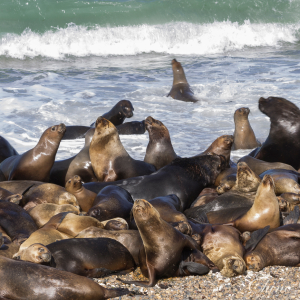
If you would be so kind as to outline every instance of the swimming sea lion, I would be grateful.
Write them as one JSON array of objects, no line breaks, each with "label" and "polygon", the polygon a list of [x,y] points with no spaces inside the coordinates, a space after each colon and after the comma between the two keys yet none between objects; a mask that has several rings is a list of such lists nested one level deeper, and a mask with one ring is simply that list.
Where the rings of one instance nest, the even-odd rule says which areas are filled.
[{"label": "swimming sea lion", "polygon": [[66,186],[65,187],[66,191],[74,195],[76,198],[80,207],[84,212],[88,212],[91,207],[93,206],[93,203],[97,195],[97,194],[91,191],[86,189],[83,185],[83,182],[81,181],[81,177],[77,175],[75,175],[70,179],[66,182]]},{"label": "swimming sea lion", "polygon": [[22,261],[14,260],[3,257],[0,256],[0,267],[1,295],[2,299],[13,299],[48,300],[78,300],[82,299],[89,300],[99,299],[100,300],[117,297],[127,294],[129,290],[119,289],[106,289],[88,278],[46,266]]},{"label": "swimming sea lion", "polygon": [[155,167],[152,165],[142,161],[134,160],[127,152],[121,142],[115,126],[109,121],[102,117],[99,117],[96,122],[95,132],[92,139],[89,150],[90,157],[93,169],[96,176],[99,181],[113,181],[142,175],[148,175],[155,172]]},{"label": "swimming sea lion", "polygon": [[156,172],[150,175],[135,177],[113,182],[96,182],[84,184],[84,187],[97,193],[107,185],[117,185],[127,190],[131,195],[134,200],[142,198],[149,200],[154,198],[171,194],[175,194],[180,199],[183,210],[190,206],[202,190],[205,187],[213,184],[217,176],[225,167],[226,162],[224,156],[212,155],[205,155],[191,158],[177,158],[168,165],[162,168]]},{"label": "swimming sea lion", "polygon": [[255,136],[254,132],[249,122],[248,118],[249,112],[250,114],[250,109],[246,107],[242,107],[242,108],[237,109],[234,114],[235,130],[233,135],[234,139],[234,142],[232,146],[232,150],[245,149],[252,149],[261,146],[261,145],[257,140]]},{"label": "swimming sea lion", "polygon": [[6,159],[7,158],[16,155],[18,155],[18,153],[10,143],[2,136],[0,136],[0,163]]},{"label": "swimming sea lion", "polygon": [[187,102],[195,102],[199,101],[198,99],[194,97],[194,94],[189,85],[186,79],[185,74],[180,62],[179,62],[175,59],[173,59],[171,65],[172,63],[173,77],[173,85],[167,97],[171,96],[173,99],[180,100]]},{"label": "swimming sea lion", "polygon": [[251,153],[255,158],[269,162],[281,162],[293,166],[297,171],[300,167],[300,110],[295,104],[283,98],[275,97],[269,97],[266,99],[262,97],[259,100],[259,107],[260,111],[269,117],[271,122],[270,131],[268,137],[261,147]]},{"label": "swimming sea lion", "polygon": [[58,148],[61,140],[66,130],[65,124],[61,124],[50,127],[46,130],[41,137],[38,143],[33,149],[29,150],[22,155],[18,155],[12,156],[4,160],[0,165],[0,169],[6,177],[6,180],[32,180],[48,182],[50,174],[50,171],[53,165]]},{"label": "swimming sea lion", "polygon": [[173,148],[169,132],[166,126],[161,122],[149,116],[145,119],[146,128],[149,134],[149,142],[147,146],[146,153],[144,161],[151,164],[155,166],[157,170],[168,164],[176,158],[178,158]]}]

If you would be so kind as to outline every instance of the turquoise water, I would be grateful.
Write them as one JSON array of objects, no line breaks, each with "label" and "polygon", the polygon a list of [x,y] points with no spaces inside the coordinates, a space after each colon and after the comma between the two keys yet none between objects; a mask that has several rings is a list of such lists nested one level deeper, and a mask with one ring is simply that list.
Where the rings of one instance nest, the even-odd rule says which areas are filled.
[{"label": "turquoise water", "polygon": [[[9,140],[21,153],[34,146],[42,132],[49,126],[63,122],[67,125],[89,125],[121,99],[129,99],[135,107],[134,120],[141,120],[150,115],[162,121],[169,129],[174,147],[179,156],[195,155],[206,148],[214,139],[223,134],[232,134],[234,129],[233,114],[238,107],[247,106],[251,108],[250,121],[257,136],[262,142],[269,132],[269,120],[258,110],[257,103],[259,97],[278,96],[285,97],[300,106],[300,62],[300,1],[275,0],[271,1],[247,0],[208,1],[187,0],[143,1],[87,1],[12,0],[0,2],[0,94],[1,114],[0,134]],[[195,104],[181,102],[166,97],[172,85],[172,72],[170,62],[174,58],[181,62],[185,70],[186,76],[196,95],[201,101]],[[148,140],[146,135],[121,137],[125,147],[134,158],[143,159]],[[58,158],[66,158],[78,152],[83,144],[83,140],[63,141],[58,152]],[[245,152],[234,151],[233,156],[238,157]]]}]

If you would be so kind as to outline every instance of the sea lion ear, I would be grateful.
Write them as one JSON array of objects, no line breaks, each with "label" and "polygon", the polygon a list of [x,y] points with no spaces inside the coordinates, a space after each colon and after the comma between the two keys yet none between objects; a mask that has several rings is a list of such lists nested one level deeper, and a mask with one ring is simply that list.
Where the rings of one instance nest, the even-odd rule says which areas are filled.
[{"label": "sea lion ear", "polygon": [[246,242],[246,247],[245,245],[246,252],[249,252],[254,250],[258,244],[262,239],[268,232],[270,228],[270,226],[269,225],[261,229],[257,230],[251,233],[251,235],[250,239]]},{"label": "sea lion ear", "polygon": [[297,224],[297,222],[299,218],[300,214],[299,211],[299,207],[297,206],[295,206],[294,210],[291,212],[290,213],[283,221],[283,225],[293,224]]}]

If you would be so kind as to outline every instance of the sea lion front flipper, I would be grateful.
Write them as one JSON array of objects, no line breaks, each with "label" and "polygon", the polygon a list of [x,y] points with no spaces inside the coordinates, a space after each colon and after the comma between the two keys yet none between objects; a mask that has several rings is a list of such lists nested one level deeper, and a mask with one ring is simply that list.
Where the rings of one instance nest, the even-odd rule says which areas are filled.
[{"label": "sea lion front flipper", "polygon": [[[207,274],[210,270],[208,267],[199,263],[193,262],[186,262],[182,261],[179,265],[179,272],[180,276],[193,275],[202,275]],[[184,270],[185,267],[189,273],[190,274],[186,274]]]},{"label": "sea lion front flipper", "polygon": [[246,244],[245,248],[247,252],[253,251],[257,245],[268,232],[270,228],[269,224],[268,226],[264,227],[263,229],[259,229],[251,233],[251,237],[250,238],[246,243]]},{"label": "sea lion front flipper", "polygon": [[293,224],[297,224],[297,222],[299,218],[300,215],[299,208],[298,206],[295,206],[294,210],[291,212],[290,213],[283,221],[283,225]]}]

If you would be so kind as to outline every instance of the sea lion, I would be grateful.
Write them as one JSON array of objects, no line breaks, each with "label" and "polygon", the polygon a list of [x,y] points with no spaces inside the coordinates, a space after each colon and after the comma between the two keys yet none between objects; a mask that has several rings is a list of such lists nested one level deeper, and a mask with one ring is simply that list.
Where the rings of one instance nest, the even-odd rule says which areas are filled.
[{"label": "sea lion", "polygon": [[141,176],[113,182],[101,183],[88,183],[84,184],[84,187],[97,193],[107,185],[117,185],[122,187],[128,191],[134,200],[138,199],[143,197],[148,200],[162,196],[166,196],[170,194],[174,194],[180,199],[183,210],[190,206],[202,190],[205,187],[213,184],[217,176],[225,167],[226,162],[224,156],[212,155],[205,155],[203,156],[188,158],[177,158],[168,165],[162,168],[156,172],[150,175]]},{"label": "sea lion", "polygon": [[265,175],[262,180],[258,188],[253,205],[247,213],[239,218],[233,222],[233,226],[237,228],[240,232],[249,231],[251,232],[259,229],[269,225],[271,230],[280,226],[280,214],[278,201],[275,194],[274,190],[275,186],[272,177],[269,175]]},{"label": "sea lion", "polygon": [[0,257],[0,267],[1,295],[2,299],[12,299],[49,300],[77,300],[81,299],[90,300],[98,299],[100,300],[117,297],[127,294],[129,290],[119,289],[106,289],[88,278],[46,266],[27,262],[14,260],[3,257]]},{"label": "sea lion", "polygon": [[[178,270],[182,255],[182,254],[185,249],[191,252],[191,250],[197,250],[197,247],[192,239],[175,229],[161,218],[158,212],[148,201],[141,199],[135,201],[133,208],[133,214],[144,245],[144,250],[141,254],[140,259],[140,266],[142,273],[145,277],[149,278],[149,282],[143,281],[134,281],[130,282],[124,281],[121,282],[148,287],[154,286],[159,278],[168,277],[172,277]],[[216,267],[208,258],[203,255],[203,261],[205,261],[206,267],[204,266],[202,274],[208,272],[209,268]]]},{"label": "sea lion", "polygon": [[0,165],[0,169],[3,173],[7,180],[34,180],[39,181],[48,182],[50,174],[50,171],[53,165],[58,148],[61,140],[66,130],[65,124],[61,124],[50,127],[46,130],[41,137],[38,143],[34,148],[29,150],[22,155],[18,155],[12,156],[4,160]]},{"label": "sea lion", "polygon": [[211,188],[205,188],[199,195],[196,199],[191,205],[190,208],[196,207],[207,204],[208,203],[212,201],[217,197],[218,197],[218,194],[215,189]]},{"label": "sea lion", "polygon": [[30,210],[28,212],[35,222],[36,224],[39,228],[46,224],[52,217],[60,213],[65,212],[71,212],[78,215],[80,212],[78,208],[77,208],[73,205],[68,204],[60,205],[52,203],[42,203],[44,204],[39,204]]},{"label": "sea lion", "polygon": [[33,189],[40,185],[44,184],[45,183],[40,181],[22,180],[14,180],[12,181],[6,181],[0,182],[0,187],[7,190],[13,194],[20,194],[24,196],[30,189]]},{"label": "sea lion", "polygon": [[49,182],[60,185],[64,187],[67,181],[71,178],[76,175],[80,176],[83,182],[89,182],[98,181],[94,173],[90,159],[89,152],[89,148],[95,129],[91,128],[85,135],[85,145],[78,154],[72,157],[65,160],[55,161],[51,170]]},{"label": "sea lion", "polygon": [[140,134],[144,134],[146,130],[145,121],[143,120],[141,121],[136,121],[126,122],[120,125],[117,125],[116,128],[118,132],[119,135],[129,135]]},{"label": "sea lion", "polygon": [[299,194],[300,192],[300,186],[298,183],[300,176],[300,174],[297,172],[289,170],[277,169],[273,169],[275,170],[268,170],[260,174],[259,177],[262,178],[266,175],[270,175],[273,179],[275,184],[275,193],[276,195],[280,195],[284,193],[292,193]]},{"label": "sea lion", "polygon": [[16,155],[18,155],[18,153],[12,145],[2,136],[0,136],[0,163],[6,159],[7,158]]},{"label": "sea lion", "polygon": [[226,182],[230,182],[230,186],[231,186],[229,189],[235,184],[237,172],[237,167],[229,167],[231,168],[227,168],[219,174],[214,184],[216,187]]},{"label": "sea lion", "polygon": [[290,212],[294,210],[295,206],[299,206],[300,202],[300,196],[299,194],[291,193],[284,193],[277,197],[280,207],[280,211],[289,213]]},{"label": "sea lion", "polygon": [[258,175],[259,175],[264,172],[271,169],[282,169],[296,171],[293,167],[287,164],[282,163],[278,162],[274,162],[272,163],[257,159],[249,155],[247,155],[238,160],[238,162],[245,162],[250,168],[253,171]]},{"label": "sea lion", "polygon": [[18,194],[14,194],[5,189],[1,188],[0,189],[0,200],[3,200],[8,201],[14,203],[18,205],[22,199],[22,195]]},{"label": "sea lion", "polygon": [[100,222],[104,225],[104,229],[107,230],[128,230],[129,228],[127,221],[125,219],[117,217],[118,218],[109,219],[111,220],[107,220]]},{"label": "sea lion", "polygon": [[244,254],[245,250],[240,240],[240,233],[237,229],[230,226],[222,225],[206,225],[202,233],[202,238],[203,240],[201,245],[204,253],[219,269],[222,275],[226,277],[231,277],[244,274],[246,270],[246,265],[243,259]]},{"label": "sea lion", "polygon": [[39,204],[46,203],[52,203],[60,205],[67,204],[75,205],[74,206],[79,209],[79,205],[75,196],[68,192],[62,187],[54,184],[48,183],[43,184],[29,190],[23,197],[22,205],[24,205],[24,210],[28,210],[34,207]]},{"label": "sea lion", "polygon": [[89,210],[93,205],[93,203],[97,195],[97,194],[93,192],[86,189],[83,185],[83,183],[80,176],[76,175],[70,179],[66,182],[66,186],[65,187],[66,191],[70,193],[75,196],[82,211],[86,212],[90,211]]},{"label": "sea lion", "polygon": [[110,219],[118,217],[128,219],[134,202],[129,192],[121,187],[117,186],[107,186],[100,191],[97,195],[87,215],[95,218],[100,221],[110,220]]},{"label": "sea lion", "polygon": [[180,100],[187,102],[196,102],[200,101],[198,99],[194,97],[194,94],[188,83],[186,79],[185,74],[180,62],[179,62],[175,59],[173,59],[171,63],[172,64],[173,76],[173,85],[167,97],[171,96],[173,99]]},{"label": "sea lion", "polygon": [[15,241],[20,244],[30,236],[34,232],[38,229],[34,221],[28,213],[24,209],[17,205],[8,201],[0,200],[0,225],[7,234],[11,239],[13,241]]},{"label": "sea lion", "polygon": [[283,98],[275,97],[269,97],[266,99],[262,97],[259,100],[259,107],[260,111],[269,117],[271,122],[270,131],[266,140],[261,147],[249,154],[255,158],[269,162],[281,162],[293,166],[297,171],[300,167],[300,110],[295,104]]},{"label": "sea lion", "polygon": [[[11,240],[11,239],[2,227],[0,225],[0,256],[3,256],[8,258],[12,258],[15,253],[18,252],[20,245],[20,244],[16,239],[13,243]],[[2,242],[2,246],[1,244]]]},{"label": "sea lion", "polygon": [[234,140],[232,135],[225,135],[218,137],[205,151],[197,155],[197,156],[204,155],[211,153],[219,155],[223,155],[225,157],[227,164],[227,168],[231,167],[230,166],[230,158],[231,148]]},{"label": "sea lion", "polygon": [[123,146],[121,142],[115,126],[109,121],[102,117],[99,117],[96,122],[95,132],[92,139],[89,150],[90,157],[93,169],[96,176],[99,181],[114,181],[127,178],[144,175],[148,175],[156,171],[153,165],[140,161],[132,159]]},{"label": "sea lion", "polygon": [[252,271],[261,271],[264,267],[276,265],[283,266],[293,266],[300,267],[300,224],[291,224],[289,225],[282,226],[268,233],[261,241],[256,247],[253,251],[248,252],[244,257],[248,269]]},{"label": "sea lion", "polygon": [[139,233],[138,230],[120,230],[116,231],[110,230],[106,230],[101,228],[93,227],[89,227],[77,234],[76,238],[108,238],[113,239],[119,242],[126,247],[131,254],[135,261],[136,265],[139,265],[139,254],[143,247],[143,242]]},{"label": "sea lion", "polygon": [[144,161],[153,165],[154,165],[157,170],[163,167],[173,161],[177,156],[173,148],[169,132],[166,126],[161,122],[149,116],[145,119],[146,128],[149,134],[149,143],[148,143],[145,156]]},{"label": "sea lion", "polygon": [[242,108],[237,109],[234,114],[235,129],[233,135],[234,141],[232,146],[232,150],[245,149],[252,149],[261,146],[261,145],[257,140],[256,138],[253,130],[248,119],[248,116],[250,112],[250,109],[246,107],[242,107]]}]

